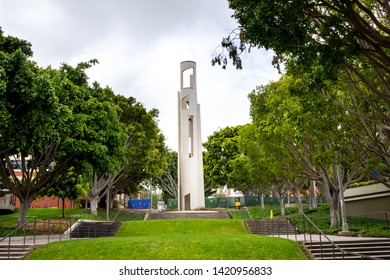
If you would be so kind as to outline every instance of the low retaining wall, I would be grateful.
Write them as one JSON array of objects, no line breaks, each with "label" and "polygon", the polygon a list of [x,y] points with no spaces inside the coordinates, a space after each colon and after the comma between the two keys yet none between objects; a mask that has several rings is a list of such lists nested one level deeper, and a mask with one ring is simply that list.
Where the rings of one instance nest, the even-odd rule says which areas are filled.
[{"label": "low retaining wall", "polygon": [[344,195],[347,213],[348,216],[362,215],[366,213],[372,213],[369,218],[375,218],[384,219],[384,212],[390,212],[390,188],[388,188],[382,184],[374,184],[365,186],[347,189],[344,193]]}]

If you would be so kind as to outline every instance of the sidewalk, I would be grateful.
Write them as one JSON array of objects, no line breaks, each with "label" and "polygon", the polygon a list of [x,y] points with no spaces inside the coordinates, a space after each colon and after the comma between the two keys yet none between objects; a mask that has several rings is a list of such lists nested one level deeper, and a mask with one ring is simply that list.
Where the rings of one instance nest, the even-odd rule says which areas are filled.
[{"label": "sidewalk", "polygon": [[352,236],[330,235],[326,235],[326,237],[323,235],[321,236],[317,234],[298,234],[296,235],[275,235],[272,237],[278,237],[288,239],[299,242],[308,241],[308,242],[313,241],[320,241],[320,240],[327,243],[328,239],[332,241],[345,241],[376,240],[389,240],[389,238],[371,237],[360,237]]},{"label": "sidewalk", "polygon": [[[68,235],[48,235],[50,236],[44,235],[38,235],[36,236],[28,236],[24,237],[24,236],[11,237],[11,240],[8,238],[0,242],[0,245],[4,245],[4,244],[8,245],[9,243],[15,245],[19,245],[23,244],[28,245],[41,245],[46,244],[50,242],[62,241],[67,240],[71,240]],[[73,238],[74,241],[77,238]]]}]

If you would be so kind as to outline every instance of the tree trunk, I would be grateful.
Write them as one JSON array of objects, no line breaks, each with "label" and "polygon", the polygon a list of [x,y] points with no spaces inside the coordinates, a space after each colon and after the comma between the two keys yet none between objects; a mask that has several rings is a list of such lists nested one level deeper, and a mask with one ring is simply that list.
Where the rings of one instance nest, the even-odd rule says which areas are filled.
[{"label": "tree trunk", "polygon": [[90,200],[91,214],[93,215],[97,215],[97,211],[98,207],[99,197],[97,196],[93,196],[95,197],[91,197]]},{"label": "tree trunk", "polygon": [[66,217],[65,216],[65,198],[61,198],[62,200],[62,218]]},{"label": "tree trunk", "polygon": [[295,185],[294,192],[295,190],[295,195],[297,202],[298,211],[301,216],[304,213],[303,208],[303,207],[300,195],[300,189],[298,185],[296,187]]},{"label": "tree trunk", "polygon": [[107,189],[106,194],[106,220],[110,220],[109,218],[110,202],[110,189]]},{"label": "tree trunk", "polygon": [[329,206],[330,210],[330,226],[331,228],[335,228],[340,225],[339,224],[339,198],[338,189],[332,188],[332,191],[330,188],[329,183],[326,178],[326,177],[323,172],[320,177],[322,177],[320,186],[323,194]]},{"label": "tree trunk", "polygon": [[20,199],[19,197],[20,202],[20,206],[18,220],[18,226],[19,226],[23,225],[26,221],[27,212],[29,207],[31,203],[34,198],[35,197],[26,197],[28,198]]},{"label": "tree trunk", "polygon": [[316,190],[315,185],[316,184],[315,180],[310,180],[310,190],[309,205],[309,209],[312,209],[317,208],[316,194]]},{"label": "tree trunk", "polygon": [[333,228],[340,226],[340,220],[339,207],[338,194],[335,194],[334,192],[332,201],[333,200],[331,204],[329,204],[330,210],[330,217],[331,223],[330,227]]},{"label": "tree trunk", "polygon": [[261,209],[265,209],[264,196],[264,192],[261,192],[260,197],[260,207]]},{"label": "tree trunk", "polygon": [[285,198],[281,197],[279,199],[279,205],[282,218],[283,217],[285,216],[285,208],[284,199]]}]

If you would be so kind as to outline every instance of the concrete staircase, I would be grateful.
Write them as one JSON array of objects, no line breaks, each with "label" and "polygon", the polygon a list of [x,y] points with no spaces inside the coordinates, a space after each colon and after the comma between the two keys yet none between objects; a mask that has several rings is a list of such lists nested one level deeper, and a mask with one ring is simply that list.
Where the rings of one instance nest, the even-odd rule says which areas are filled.
[{"label": "concrete staircase", "polygon": [[114,236],[119,229],[122,224],[122,222],[89,221],[79,221],[76,226],[71,229],[70,236],[72,238],[91,238],[109,236]]},{"label": "concrete staircase", "polygon": [[[357,260],[375,258],[387,260],[390,260],[390,239],[386,238],[378,238],[366,239],[362,240],[357,238],[350,238],[349,240],[341,241],[333,241],[334,244],[346,251],[344,254],[333,245],[329,242],[322,242],[322,246],[320,242],[303,242],[304,247],[312,259],[334,260]],[[346,252],[352,252],[356,254],[349,254]]]},{"label": "concrete staircase", "polygon": [[29,252],[30,252],[37,247],[39,246],[35,245],[12,244],[11,245],[5,244],[0,244],[0,260],[20,260],[25,258]]},{"label": "concrete staircase", "polygon": [[231,217],[229,213],[228,212],[208,211],[182,211],[180,212],[173,212],[151,213],[147,213],[145,216],[145,220],[151,220],[172,219],[230,219]]},{"label": "concrete staircase", "polygon": [[304,238],[304,234],[298,234],[293,226],[285,219],[275,219],[271,220],[257,220],[253,221],[249,220],[245,221],[248,231],[253,234],[260,234],[274,236],[279,236],[295,240],[301,243],[311,259],[324,260],[350,260],[373,259],[377,259],[390,260],[390,238],[367,238],[330,236],[333,244],[324,237],[322,238],[322,242],[319,241],[318,235],[313,235],[314,240],[310,241],[310,235],[308,234]]},{"label": "concrete staircase", "polygon": [[296,230],[290,223],[287,219],[271,219],[269,220],[245,220],[245,223],[248,230],[251,234],[258,234],[278,236],[279,235],[294,235],[296,234]]}]

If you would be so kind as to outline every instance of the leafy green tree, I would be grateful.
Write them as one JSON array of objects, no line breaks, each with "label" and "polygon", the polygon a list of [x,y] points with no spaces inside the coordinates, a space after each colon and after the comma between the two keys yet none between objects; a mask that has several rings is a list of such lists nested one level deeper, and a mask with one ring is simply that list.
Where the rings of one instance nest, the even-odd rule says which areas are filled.
[{"label": "leafy green tree", "polygon": [[123,133],[110,104],[100,100],[95,90],[88,85],[88,78],[84,71],[94,64],[95,60],[85,63],[81,63],[74,67],[64,64],[57,70],[50,68],[44,69],[40,68],[30,59],[32,52],[29,44],[24,41],[10,36],[6,37],[0,33],[0,64],[1,82],[0,107],[2,111],[0,130],[0,179],[5,187],[9,189],[20,201],[19,223],[25,223],[27,210],[33,199],[39,195],[43,195],[50,188],[57,178],[72,166],[76,166],[82,162],[89,165],[95,170],[104,170],[121,157]]},{"label": "leafy green tree", "polygon": [[[320,184],[321,190],[330,206],[330,213],[332,228],[339,225],[339,194],[344,191],[349,184],[362,178],[364,164],[361,160],[365,154],[352,143],[362,135],[356,131],[352,133],[347,127],[356,120],[334,103],[329,101],[328,95],[339,94],[338,88],[331,85],[323,89],[328,94],[324,96],[309,90],[304,79],[294,79],[290,76],[284,76],[280,81],[271,83],[250,94],[251,106],[251,114],[254,124],[259,130],[258,136],[263,148],[270,160],[270,166],[276,167],[274,174],[284,174],[284,181],[296,186],[294,192],[298,194],[297,186],[303,183],[295,179],[302,178],[317,180]],[[276,166],[271,162],[280,162]]]},{"label": "leafy green tree", "polygon": [[86,177],[81,174],[79,170],[76,171],[74,167],[70,167],[70,168],[59,176],[58,176],[50,189],[48,189],[45,195],[50,196],[55,196],[62,199],[62,217],[65,218],[65,199],[76,200],[82,196],[86,194],[87,191],[90,187],[90,181]]},{"label": "leafy green tree", "polygon": [[[116,95],[109,87],[104,90],[105,97],[112,101],[121,126],[126,133],[127,137],[123,146],[125,159],[119,162],[118,168],[98,174],[95,174],[92,188],[88,192],[87,196],[89,200],[95,202],[92,209],[95,214],[97,210],[97,205],[101,197],[105,195],[113,197],[118,193],[125,193],[129,194],[138,192],[142,185],[141,183],[160,176],[167,165],[167,154],[164,137],[157,126],[158,111],[154,109],[147,111],[141,103],[137,102],[135,98]],[[111,203],[114,200],[110,199]]]},{"label": "leafy green tree", "polygon": [[163,196],[175,199],[179,198],[178,197],[178,171],[177,167],[178,161],[178,156],[176,151],[168,151],[168,155],[169,159],[168,165],[166,171],[156,179],[152,180],[154,185],[158,186],[163,192]]},{"label": "leafy green tree", "polygon": [[132,97],[127,98],[120,95],[116,95],[114,100],[121,123],[128,136],[126,143],[126,155],[127,161],[119,180],[116,182],[115,191],[119,192],[123,191],[129,193],[131,189],[130,186],[140,186],[140,183],[160,177],[168,166],[168,151],[165,142],[165,138],[158,126],[158,117],[159,113],[157,109],[153,109],[148,112],[142,104]]},{"label": "leafy green tree", "polygon": [[[0,33],[0,62],[2,91],[0,97],[0,102],[2,110],[0,128],[0,178],[3,184],[7,188],[19,198],[21,205],[20,209],[19,222],[24,223],[28,206],[37,195],[57,176],[65,169],[66,162],[58,162],[54,170],[49,166],[54,160],[55,154],[59,151],[60,133],[56,128],[62,117],[67,117],[66,111],[62,116],[62,107],[55,96],[49,75],[28,58],[33,54],[26,42],[10,36],[5,37]],[[15,172],[16,168],[21,171],[21,176]]]},{"label": "leafy green tree", "polygon": [[387,173],[390,168],[389,155],[389,149],[390,135],[389,131],[390,81],[390,34],[389,5],[388,1],[370,0],[338,1],[333,0],[319,1],[274,1],[270,0],[252,1],[228,0],[229,6],[234,12],[233,17],[238,21],[238,28],[223,40],[221,44],[223,52],[216,54],[212,60],[212,64],[218,64],[226,68],[229,57],[237,69],[242,69],[241,54],[253,48],[263,47],[274,51],[275,55],[273,63],[277,66],[284,62],[289,74],[304,69],[305,73],[310,73],[312,80],[310,85],[313,90],[326,86],[327,80],[345,83],[354,96],[355,103],[343,104],[345,109],[355,116],[359,121],[370,141],[359,143],[360,147],[368,153],[375,152],[380,163],[376,164],[386,176],[381,176],[382,182],[387,183],[386,178]]},{"label": "leafy green tree", "polygon": [[[222,41],[222,47],[229,52],[229,57],[238,68],[242,67],[240,55],[243,51],[255,47],[261,47],[274,50],[277,60],[287,55],[296,58],[303,65],[309,65],[314,61],[319,61],[323,67],[328,67],[328,74],[334,71],[334,66],[340,65],[361,54],[366,57],[373,67],[388,69],[390,60],[388,49],[390,45],[388,38],[390,34],[388,15],[389,4],[385,1],[373,0],[337,1],[333,0],[319,1],[274,1],[270,0],[252,1],[228,0],[230,8],[234,11],[233,16],[238,22],[238,28]],[[227,61],[222,53],[214,58],[213,62],[226,65]]]},{"label": "leafy green tree", "polygon": [[235,182],[230,179],[230,175],[232,174],[234,168],[233,166],[233,162],[240,154],[238,143],[238,137],[241,126],[236,126],[234,127],[227,127],[214,132],[203,145],[206,150],[203,157],[204,165],[204,172],[209,179],[215,184],[219,186],[226,186],[230,188],[236,188]]}]

